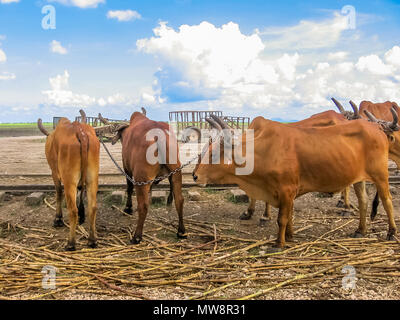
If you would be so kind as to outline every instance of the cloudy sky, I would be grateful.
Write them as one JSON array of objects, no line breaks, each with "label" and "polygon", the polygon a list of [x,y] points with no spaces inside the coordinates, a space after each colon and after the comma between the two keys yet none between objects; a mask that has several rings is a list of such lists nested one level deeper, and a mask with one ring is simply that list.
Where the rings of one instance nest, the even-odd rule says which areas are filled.
[{"label": "cloudy sky", "polygon": [[400,1],[390,0],[360,1],[285,1],[162,0],[153,1],[85,0],[0,0],[0,122],[35,122],[39,116],[48,121],[54,116],[66,116],[73,118],[82,106],[89,115],[96,115],[99,111],[109,118],[124,119],[144,105],[152,119],[167,120],[169,110],[221,110],[228,115],[244,115],[289,120],[299,120],[318,112],[332,108],[330,97],[334,97],[346,104],[349,98],[358,103],[364,100],[400,102]]}]

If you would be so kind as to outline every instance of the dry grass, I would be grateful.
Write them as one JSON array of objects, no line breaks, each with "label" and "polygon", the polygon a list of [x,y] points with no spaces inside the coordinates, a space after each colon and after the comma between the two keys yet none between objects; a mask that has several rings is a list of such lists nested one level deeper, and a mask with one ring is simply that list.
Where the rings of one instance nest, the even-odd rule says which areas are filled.
[{"label": "dry grass", "polygon": [[[37,247],[29,247],[0,237],[0,298],[45,299],[58,299],[72,292],[77,296],[91,294],[99,298],[128,297],[132,299],[156,299],[158,291],[179,292],[179,298],[190,299],[249,299],[264,298],[275,291],[326,285],[341,287],[342,271],[343,266],[354,266],[357,270],[357,278],[382,284],[390,283],[392,278],[400,276],[400,269],[399,265],[400,253],[399,243],[382,241],[375,238],[354,239],[350,238],[334,238],[334,234],[356,219],[343,219],[339,226],[320,236],[305,242],[293,242],[288,244],[288,248],[280,252],[268,252],[273,239],[253,240],[232,235],[230,224],[222,222],[210,223],[189,219],[185,221],[189,234],[194,234],[201,240],[196,242],[187,240],[161,239],[156,236],[149,236],[152,230],[160,231],[164,230],[166,234],[176,233],[176,224],[163,217],[159,216],[147,219],[148,231],[145,235],[143,243],[137,246],[128,245],[132,229],[126,229],[118,233],[111,233],[99,240],[100,249],[84,249],[73,252],[50,249],[53,235],[52,230],[18,225],[8,225],[8,232],[23,230],[26,237],[48,239],[48,245]],[[56,289],[46,290],[42,288],[42,268],[49,265],[57,268]],[[296,234],[309,230],[315,219],[311,221],[306,219],[296,221]],[[86,230],[81,226],[78,231],[82,240],[88,236]],[[173,295],[166,297],[173,299]]]}]

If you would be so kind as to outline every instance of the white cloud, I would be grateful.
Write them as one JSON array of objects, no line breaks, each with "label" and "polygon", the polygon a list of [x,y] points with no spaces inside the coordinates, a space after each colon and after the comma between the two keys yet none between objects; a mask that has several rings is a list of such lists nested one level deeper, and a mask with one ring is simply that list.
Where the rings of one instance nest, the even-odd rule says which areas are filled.
[{"label": "white cloud", "polygon": [[50,44],[50,51],[54,53],[58,53],[59,54],[64,55],[68,53],[67,49],[63,47],[59,41],[53,40]]},{"label": "white cloud", "polygon": [[343,51],[337,51],[339,52],[329,53],[328,55],[328,59],[331,60],[341,60],[345,59],[348,55],[350,53]]},{"label": "white cloud", "polygon": [[306,20],[302,20],[299,24],[289,27],[278,27],[268,28],[259,33],[264,38],[267,49],[272,49],[291,48],[292,50],[325,48],[334,46],[338,41],[345,30],[348,29],[348,25],[347,18],[339,13],[335,12],[333,18],[318,22]]},{"label": "white cloud", "polygon": [[71,6],[75,6],[81,8],[97,8],[99,4],[105,3],[107,1],[103,0],[47,0],[50,2],[57,2],[64,5]]},{"label": "white cloud", "polygon": [[111,10],[107,12],[107,18],[110,19],[116,19],[119,21],[124,22],[139,19],[141,19],[141,15],[136,11],[130,10],[117,10],[113,11]]},{"label": "white cloud", "polygon": [[0,63],[3,63],[7,61],[7,57],[5,53],[1,48],[0,51]]},{"label": "white cloud", "polygon": [[12,73],[8,72],[4,72],[0,73],[0,80],[6,81],[7,80],[12,80],[16,79],[16,75]]},{"label": "white cloud", "polygon": [[77,93],[73,92],[70,88],[69,82],[70,76],[68,70],[65,70],[63,74],[56,75],[55,77],[49,78],[50,90],[41,91],[45,98],[45,102],[49,105],[60,107],[75,107],[82,106],[89,107],[94,106],[107,107],[105,106],[114,107],[130,107],[135,106],[141,103],[145,103],[147,105],[151,105],[155,103],[160,103],[163,101],[160,101],[152,90],[148,88],[144,88],[145,92],[139,92],[138,97],[132,97],[119,93],[115,93],[111,95],[102,97],[95,97],[87,94]]},{"label": "white cloud", "polygon": [[398,46],[394,46],[393,48],[388,51],[385,55],[385,59],[387,62],[388,63],[396,67],[400,67],[400,47]]},{"label": "white cloud", "polygon": [[[149,100],[165,99],[166,104],[180,105],[184,108],[199,107],[204,108],[223,109],[230,113],[260,114],[260,110],[271,117],[281,117],[287,119],[298,119],[332,107],[330,96],[358,102],[362,100],[385,101],[400,101],[400,93],[396,79],[400,82],[400,76],[397,68],[400,64],[400,48],[396,46],[381,56],[374,54],[359,56],[332,48],[332,52],[326,52],[338,38],[343,27],[341,17],[334,16],[337,24],[337,33],[323,44],[322,34],[328,35],[327,29],[315,37],[321,37],[320,46],[325,45],[323,54],[316,54],[316,48],[311,54],[308,50],[292,53],[292,47],[282,47],[279,54],[270,54],[269,42],[263,42],[259,33],[255,32],[249,35],[242,34],[238,25],[232,22],[219,27],[206,22],[191,26],[183,25],[176,30],[170,27],[164,22],[154,29],[154,37],[138,40],[136,44],[139,51],[153,55],[160,68],[155,74],[154,92]],[[299,31],[296,27],[290,37],[285,31],[285,42],[289,45],[288,39],[298,37]],[[315,24],[304,21],[299,25],[310,26]],[[303,42],[302,47],[308,47],[307,42]]]},{"label": "white cloud", "polygon": [[357,69],[361,71],[368,71],[373,74],[378,75],[389,75],[391,72],[391,68],[384,64],[384,62],[376,55],[370,55],[366,56],[360,57],[356,65]]},{"label": "white cloud", "polygon": [[0,0],[0,3],[5,4],[13,3],[17,3],[20,1],[18,0]]}]

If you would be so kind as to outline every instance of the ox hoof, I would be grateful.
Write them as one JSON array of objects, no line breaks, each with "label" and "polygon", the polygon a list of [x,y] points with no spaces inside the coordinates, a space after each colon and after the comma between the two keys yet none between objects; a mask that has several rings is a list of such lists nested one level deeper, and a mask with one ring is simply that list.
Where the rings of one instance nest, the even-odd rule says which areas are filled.
[{"label": "ox hoof", "polygon": [[259,226],[261,227],[266,226],[271,219],[269,218],[261,217],[259,221]]},{"label": "ox hoof", "polygon": [[62,219],[55,219],[53,225],[55,228],[59,228],[64,227],[64,224]]},{"label": "ox hoof", "polygon": [[397,240],[394,234],[388,234],[387,237],[387,241],[396,241]]},{"label": "ox hoof", "polygon": [[66,251],[75,251],[76,249],[75,245],[73,244],[67,244],[67,246],[65,248]]},{"label": "ox hoof", "polygon": [[269,248],[268,247],[267,253],[275,253],[282,252],[283,250],[283,248],[277,245],[275,245],[273,246]]},{"label": "ox hoof", "polygon": [[352,238],[364,238],[364,234],[360,233],[362,232],[356,231],[352,236]]},{"label": "ox hoof", "polygon": [[343,217],[350,217],[352,214],[352,212],[345,210],[343,210],[339,212],[339,215]]},{"label": "ox hoof", "polygon": [[247,220],[251,219],[252,216],[253,215],[247,212],[243,212],[239,217],[240,220]]},{"label": "ox hoof", "polygon": [[132,215],[133,213],[133,211],[131,207],[126,207],[123,211],[127,214]]},{"label": "ox hoof", "polygon": [[178,232],[177,235],[178,238],[181,239],[187,239],[188,236],[186,232],[181,233],[183,232]]},{"label": "ox hoof", "polygon": [[141,240],[142,242],[142,237],[137,236],[133,237],[130,241],[130,243],[135,245],[140,244]]},{"label": "ox hoof", "polygon": [[89,240],[88,243],[88,247],[93,248],[97,248],[98,245],[97,244],[96,240]]}]

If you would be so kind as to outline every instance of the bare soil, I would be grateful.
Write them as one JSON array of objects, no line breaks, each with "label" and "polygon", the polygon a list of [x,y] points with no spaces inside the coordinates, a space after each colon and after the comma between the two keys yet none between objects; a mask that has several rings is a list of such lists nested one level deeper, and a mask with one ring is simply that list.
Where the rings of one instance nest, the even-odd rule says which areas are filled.
[{"label": "bare soil", "polygon": [[[324,197],[314,192],[295,200],[294,221],[295,236],[282,253],[272,253],[271,248],[277,233],[277,210],[273,208],[273,220],[260,227],[259,219],[264,209],[263,202],[257,202],[256,213],[251,220],[243,221],[237,217],[248,208],[246,203],[232,203],[229,192],[195,188],[201,195],[201,201],[189,201],[186,191],[184,212],[188,237],[185,241],[176,239],[177,219],[176,211],[163,205],[151,205],[145,225],[143,242],[135,247],[129,241],[136,224],[136,213],[131,217],[112,207],[109,193],[99,193],[97,226],[99,241],[97,249],[88,249],[85,233],[78,233],[77,251],[73,254],[64,251],[68,234],[68,227],[56,229],[52,227],[55,211],[46,204],[31,208],[25,204],[25,196],[10,195],[0,205],[0,298],[23,299],[138,299],[132,292],[150,299],[187,299],[195,297],[203,299],[235,299],[269,289],[254,299],[400,299],[400,243],[386,241],[387,217],[381,206],[376,221],[368,221],[369,234],[363,239],[350,238],[358,226],[358,210],[345,211],[336,207],[339,195]],[[41,137],[34,138],[0,139],[0,173],[49,173],[44,156],[44,145]],[[41,289],[42,266],[55,264],[62,271],[57,277],[57,290]],[[344,289],[342,267],[354,266],[357,278],[354,289]],[[400,227],[400,187],[391,187],[397,226]],[[101,172],[116,172],[112,164],[102,152]],[[84,272],[96,273],[118,288],[111,288]],[[295,281],[296,276],[316,273],[330,266],[334,269]],[[47,202],[54,206],[54,192],[46,195]],[[370,202],[375,192],[373,185],[368,188]],[[120,153],[117,144],[112,151],[118,157]],[[351,201],[356,206],[356,198],[352,190]],[[64,207],[64,220],[68,224],[68,214]],[[84,231],[89,229],[87,220],[82,226]],[[60,257],[70,262],[60,263]],[[92,260],[99,256],[103,262]],[[124,204],[116,204],[121,210]],[[139,261],[148,266],[138,265]]]}]

